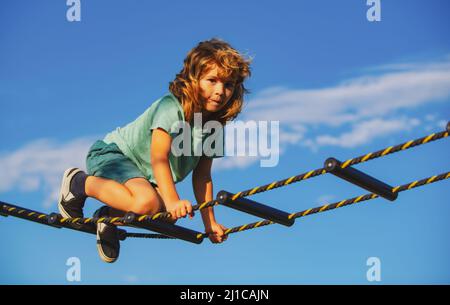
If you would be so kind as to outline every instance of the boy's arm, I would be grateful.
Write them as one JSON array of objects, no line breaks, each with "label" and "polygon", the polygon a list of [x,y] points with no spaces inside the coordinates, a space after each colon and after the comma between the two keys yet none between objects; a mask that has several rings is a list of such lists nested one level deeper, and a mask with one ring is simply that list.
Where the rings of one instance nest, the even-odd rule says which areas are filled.
[{"label": "boy's arm", "polygon": [[153,130],[150,152],[151,156],[150,157],[154,175],[163,201],[166,207],[166,210],[172,214],[172,219],[175,219],[186,216],[188,214],[192,216],[192,204],[187,200],[180,200],[178,193],[177,193],[170,169],[169,156],[172,140],[169,134],[162,129],[157,128]]},{"label": "boy's arm", "polygon": [[[194,193],[198,204],[209,201],[213,200],[213,185],[211,177],[211,170],[213,159],[203,156],[202,156],[197,166],[193,171],[192,180]],[[210,228],[212,224],[216,223],[214,214],[213,207],[208,207],[208,208],[200,210],[205,228]]]}]

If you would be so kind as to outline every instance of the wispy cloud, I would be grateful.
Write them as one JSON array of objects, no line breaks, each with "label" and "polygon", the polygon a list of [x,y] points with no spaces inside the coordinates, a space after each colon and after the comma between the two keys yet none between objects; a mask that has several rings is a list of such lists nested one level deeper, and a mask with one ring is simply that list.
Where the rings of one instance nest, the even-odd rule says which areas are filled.
[{"label": "wispy cloud", "polygon": [[336,196],[332,195],[331,195],[325,194],[327,195],[321,195],[321,196],[317,198],[316,203],[318,205],[322,205],[329,204],[336,200]]},{"label": "wispy cloud", "polygon": [[[274,160],[278,160],[281,154],[291,145],[298,143],[304,136],[306,129],[304,126],[298,125],[292,125],[290,129],[279,129],[277,141],[273,136],[267,143],[262,144],[259,138],[255,140],[251,140],[249,136],[232,138],[230,134],[234,130],[227,128],[225,130],[226,137],[225,146],[241,147],[247,150],[246,156],[240,156],[236,154],[236,152],[230,154],[226,150],[226,156],[215,160],[213,170],[216,171],[239,168],[246,168],[258,162],[261,164],[270,159]],[[253,133],[258,137],[262,134],[266,134],[260,128],[252,127],[247,129],[249,133]],[[250,147],[256,152],[256,156],[250,156],[247,151],[250,151]],[[270,134],[272,124],[267,124],[268,127],[267,134]],[[276,166],[277,162],[274,161],[270,166]]]},{"label": "wispy cloud", "polygon": [[305,145],[315,149],[319,146],[337,146],[347,148],[351,148],[366,144],[375,139],[381,137],[397,132],[405,130],[409,130],[419,125],[420,121],[416,119],[401,118],[399,119],[385,120],[380,118],[377,118],[362,122],[357,126],[353,126],[349,132],[345,132],[337,136],[325,135],[319,135]]},{"label": "wispy cloud", "polygon": [[445,101],[450,95],[450,61],[441,64],[412,66],[410,70],[390,71],[376,76],[366,75],[353,79],[345,81],[336,86],[317,89],[302,89],[272,88],[261,93],[255,98],[250,100],[247,108],[246,119],[259,120],[279,120],[285,124],[310,124],[336,127],[346,124],[358,123],[360,121],[391,114],[404,110],[409,110],[422,105]]},{"label": "wispy cloud", "polygon": [[139,277],[135,275],[126,275],[124,278],[124,280],[125,282],[130,284],[134,284],[138,282],[139,282]]},{"label": "wispy cloud", "polygon": [[85,157],[95,138],[81,138],[65,143],[60,143],[47,139],[42,139],[31,142],[20,148],[15,151],[9,152],[3,151],[0,155],[0,167],[2,170],[2,175],[0,175],[0,192],[4,192],[14,190],[25,192],[37,191],[43,189],[47,195],[44,201],[44,206],[49,207],[56,202],[62,175],[65,169],[72,166],[79,167],[85,170]]}]

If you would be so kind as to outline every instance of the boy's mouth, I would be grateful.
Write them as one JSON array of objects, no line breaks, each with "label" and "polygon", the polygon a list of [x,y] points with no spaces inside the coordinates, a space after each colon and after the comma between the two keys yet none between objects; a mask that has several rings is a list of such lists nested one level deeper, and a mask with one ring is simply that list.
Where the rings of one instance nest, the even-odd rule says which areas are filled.
[{"label": "boy's mouth", "polygon": [[209,100],[213,105],[218,106],[222,103],[221,102],[216,100],[209,99]]}]

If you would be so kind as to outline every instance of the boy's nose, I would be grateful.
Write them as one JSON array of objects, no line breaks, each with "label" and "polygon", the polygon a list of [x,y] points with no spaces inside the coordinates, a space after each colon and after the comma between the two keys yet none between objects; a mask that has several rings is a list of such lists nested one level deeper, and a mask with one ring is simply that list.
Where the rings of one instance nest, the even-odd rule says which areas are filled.
[{"label": "boy's nose", "polygon": [[218,83],[215,87],[215,94],[221,96],[223,95],[224,89],[224,85],[222,83]]}]

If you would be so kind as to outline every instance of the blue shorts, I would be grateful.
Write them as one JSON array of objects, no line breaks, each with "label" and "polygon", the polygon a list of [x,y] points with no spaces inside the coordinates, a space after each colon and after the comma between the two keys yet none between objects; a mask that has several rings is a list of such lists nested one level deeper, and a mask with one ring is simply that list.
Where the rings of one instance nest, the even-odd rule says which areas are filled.
[{"label": "blue shorts", "polygon": [[[138,177],[147,179],[145,175],[138,168],[133,161],[123,154],[123,153],[115,143],[106,144],[103,140],[97,140],[90,148],[86,158],[87,173],[92,176],[101,177],[114,180],[122,184],[132,178],[136,178]],[[154,188],[155,184],[150,182]]]}]

